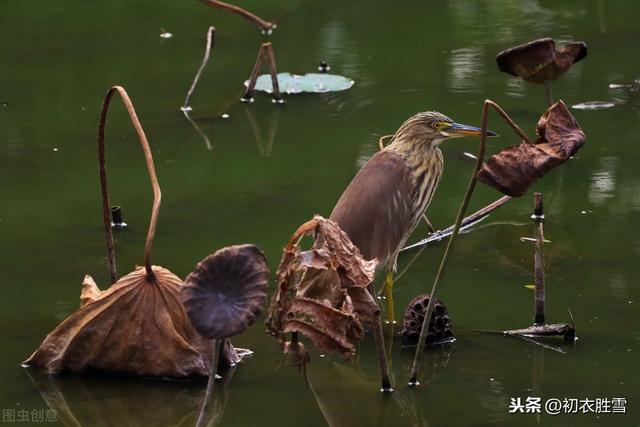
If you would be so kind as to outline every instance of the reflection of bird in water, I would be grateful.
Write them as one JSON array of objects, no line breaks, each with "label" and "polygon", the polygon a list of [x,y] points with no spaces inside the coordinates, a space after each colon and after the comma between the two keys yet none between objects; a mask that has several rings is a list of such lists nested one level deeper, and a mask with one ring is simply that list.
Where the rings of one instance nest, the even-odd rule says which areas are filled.
[{"label": "reflection of bird in water", "polygon": [[[454,123],[449,117],[437,112],[421,112],[406,120],[396,132],[389,145],[369,159],[350,183],[335,206],[330,218],[338,223],[367,259],[377,258],[386,271],[386,276],[383,290],[387,300],[387,320],[394,322],[393,293],[393,279],[398,253],[421,219],[433,196],[443,172],[443,156],[438,146],[445,139],[470,135],[480,135],[480,128]],[[486,132],[490,136],[496,136],[494,132]]]}]

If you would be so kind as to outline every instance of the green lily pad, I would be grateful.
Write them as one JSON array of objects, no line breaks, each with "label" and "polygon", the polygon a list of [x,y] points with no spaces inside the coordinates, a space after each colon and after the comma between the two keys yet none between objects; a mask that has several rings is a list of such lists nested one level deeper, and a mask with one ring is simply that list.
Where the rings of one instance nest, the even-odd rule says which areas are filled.
[{"label": "green lily pad", "polygon": [[[343,91],[351,88],[355,82],[349,78],[339,75],[320,73],[310,73],[302,75],[297,75],[289,73],[277,73],[279,88],[281,93],[291,94],[304,93],[321,93]],[[273,92],[271,77],[268,73],[258,76],[256,83],[255,90],[263,91],[269,93]],[[244,86],[248,86],[249,81],[247,80]]]}]

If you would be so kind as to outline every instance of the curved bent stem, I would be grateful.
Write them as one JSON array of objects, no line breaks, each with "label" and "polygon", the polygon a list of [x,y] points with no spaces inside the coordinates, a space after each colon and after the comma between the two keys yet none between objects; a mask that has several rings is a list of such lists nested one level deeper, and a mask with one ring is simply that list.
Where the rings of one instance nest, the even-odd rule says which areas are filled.
[{"label": "curved bent stem", "polygon": [[144,154],[147,168],[153,191],[153,204],[150,222],[145,245],[144,255],[146,272],[149,277],[153,277],[153,272],[151,266],[151,254],[161,200],[161,192],[157,178],[150,146],[131,101],[124,88],[117,86],[113,86],[108,91],[103,102],[98,129],[98,142],[100,179],[102,196],[104,231],[107,247],[107,253],[112,283],[117,282],[117,275],[115,259],[113,238],[111,226],[111,216],[106,167],[105,144],[105,129],[108,110],[113,95],[117,92],[120,96],[130,117],[131,121],[140,141]]},{"label": "curved bent stem", "polygon": [[276,24],[266,21],[254,14],[246,10],[234,5],[230,4],[217,0],[200,0],[209,5],[220,9],[229,11],[237,14],[246,19],[257,26],[266,33],[269,33],[276,28]]},{"label": "curved bent stem", "polygon": [[194,92],[200,77],[204,69],[208,62],[210,54],[211,49],[215,46],[215,27],[210,26],[207,32],[205,52],[202,62],[195,76],[191,86],[187,94],[185,99],[184,104],[181,108],[182,112],[191,111],[190,102],[191,98]]},{"label": "curved bent stem", "polygon": [[464,216],[477,182],[477,174],[483,164],[486,147],[488,112],[488,107],[491,106],[497,111],[524,140],[528,140],[521,130],[496,103],[490,100],[485,100],[482,112],[480,143],[474,170],[471,177],[464,197],[458,212],[454,226],[453,231],[449,240],[442,259],[431,291],[430,298],[424,317],[413,363],[412,370],[409,382],[409,386],[419,386],[418,375],[420,367],[421,358],[424,348],[432,314],[434,309],[439,285],[443,278],[447,262],[452,251],[454,244],[459,233]]},{"label": "curved bent stem", "polygon": [[486,115],[488,112],[488,106],[491,106],[505,121],[516,133],[524,141],[531,144],[532,142],[522,130],[508,115],[498,104],[492,101],[487,99],[483,106],[483,119],[486,119]]}]

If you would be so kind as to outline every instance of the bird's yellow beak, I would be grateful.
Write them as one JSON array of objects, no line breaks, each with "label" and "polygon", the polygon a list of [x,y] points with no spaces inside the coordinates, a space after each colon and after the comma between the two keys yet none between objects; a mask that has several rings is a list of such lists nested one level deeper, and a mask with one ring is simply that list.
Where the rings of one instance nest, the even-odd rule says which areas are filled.
[{"label": "bird's yellow beak", "polygon": [[[451,134],[449,135],[453,137],[470,136],[481,136],[481,128],[476,127],[463,124],[455,123],[451,123],[450,127],[445,130],[445,132]],[[487,130],[486,133],[489,137],[499,136],[497,133]]]}]

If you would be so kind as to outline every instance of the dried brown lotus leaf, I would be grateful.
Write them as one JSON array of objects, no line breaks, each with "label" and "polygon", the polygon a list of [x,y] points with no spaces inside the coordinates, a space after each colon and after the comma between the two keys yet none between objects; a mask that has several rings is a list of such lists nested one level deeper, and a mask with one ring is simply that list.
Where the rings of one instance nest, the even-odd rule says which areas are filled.
[{"label": "dried brown lotus leaf", "polygon": [[180,291],[182,281],[167,269],[153,265],[153,277],[149,277],[143,267],[139,268],[123,277],[96,298],[90,301],[95,293],[90,281],[85,280],[83,295],[85,303],[48,335],[40,346],[24,364],[45,369],[52,373],[68,370],[74,372],[98,370],[148,376],[169,377],[184,377],[194,375],[209,375],[209,343],[193,329],[181,304]]},{"label": "dried brown lotus leaf", "polygon": [[556,79],[569,69],[572,64],[581,60],[587,55],[587,48],[586,43],[580,41],[567,43],[559,52],[555,47],[555,41],[550,38],[543,38],[502,51],[495,57],[500,71],[522,78],[530,83],[546,83]]},{"label": "dried brown lotus leaf", "polygon": [[292,302],[288,316],[295,317],[302,320],[308,320],[308,324],[314,324],[317,319],[325,319],[327,320],[317,324],[318,329],[326,331],[326,334],[335,337],[336,340],[340,341],[340,337],[345,337],[358,340],[363,337],[364,331],[361,322],[352,314],[353,307],[347,299],[342,309],[337,309],[327,306],[321,302],[314,300],[303,298],[298,298]]},{"label": "dried brown lotus leaf", "polygon": [[[312,220],[304,224],[294,233],[286,247],[277,272],[277,289],[272,299],[267,324],[271,333],[280,338],[284,351],[289,343],[284,343],[283,333],[296,332],[305,335],[321,350],[340,354],[347,358],[355,354],[355,345],[364,335],[363,323],[373,321],[379,314],[377,303],[367,288],[373,279],[377,262],[364,260],[360,252],[336,223],[316,215]],[[311,235],[315,241],[310,250],[302,251],[298,243],[301,237]]]},{"label": "dried brown lotus leaf", "polygon": [[98,287],[93,278],[89,275],[85,275],[82,285],[80,300],[81,307],[100,298],[102,291]]},{"label": "dried brown lotus leaf", "polygon": [[266,291],[269,273],[264,254],[256,246],[248,244],[227,247],[217,251],[200,262],[194,271],[188,275],[182,288],[182,299],[189,318],[196,329],[200,334],[212,339],[220,339],[239,334],[255,321],[267,299]]},{"label": "dried brown lotus leaf", "polygon": [[480,181],[496,189],[504,194],[514,197],[521,196],[526,193],[530,186],[552,169],[564,163],[572,156],[585,144],[586,138],[581,128],[564,103],[560,100],[547,109],[537,124],[536,131],[538,138],[534,144],[526,142],[505,148],[499,153],[490,157],[483,165],[477,176]]},{"label": "dried brown lotus leaf", "polygon": [[565,160],[574,155],[586,142],[586,138],[584,133],[576,120],[571,114],[564,102],[560,100],[546,110],[536,126],[536,133],[538,137],[536,144],[542,144],[546,141],[553,151],[557,152],[560,157]]}]

